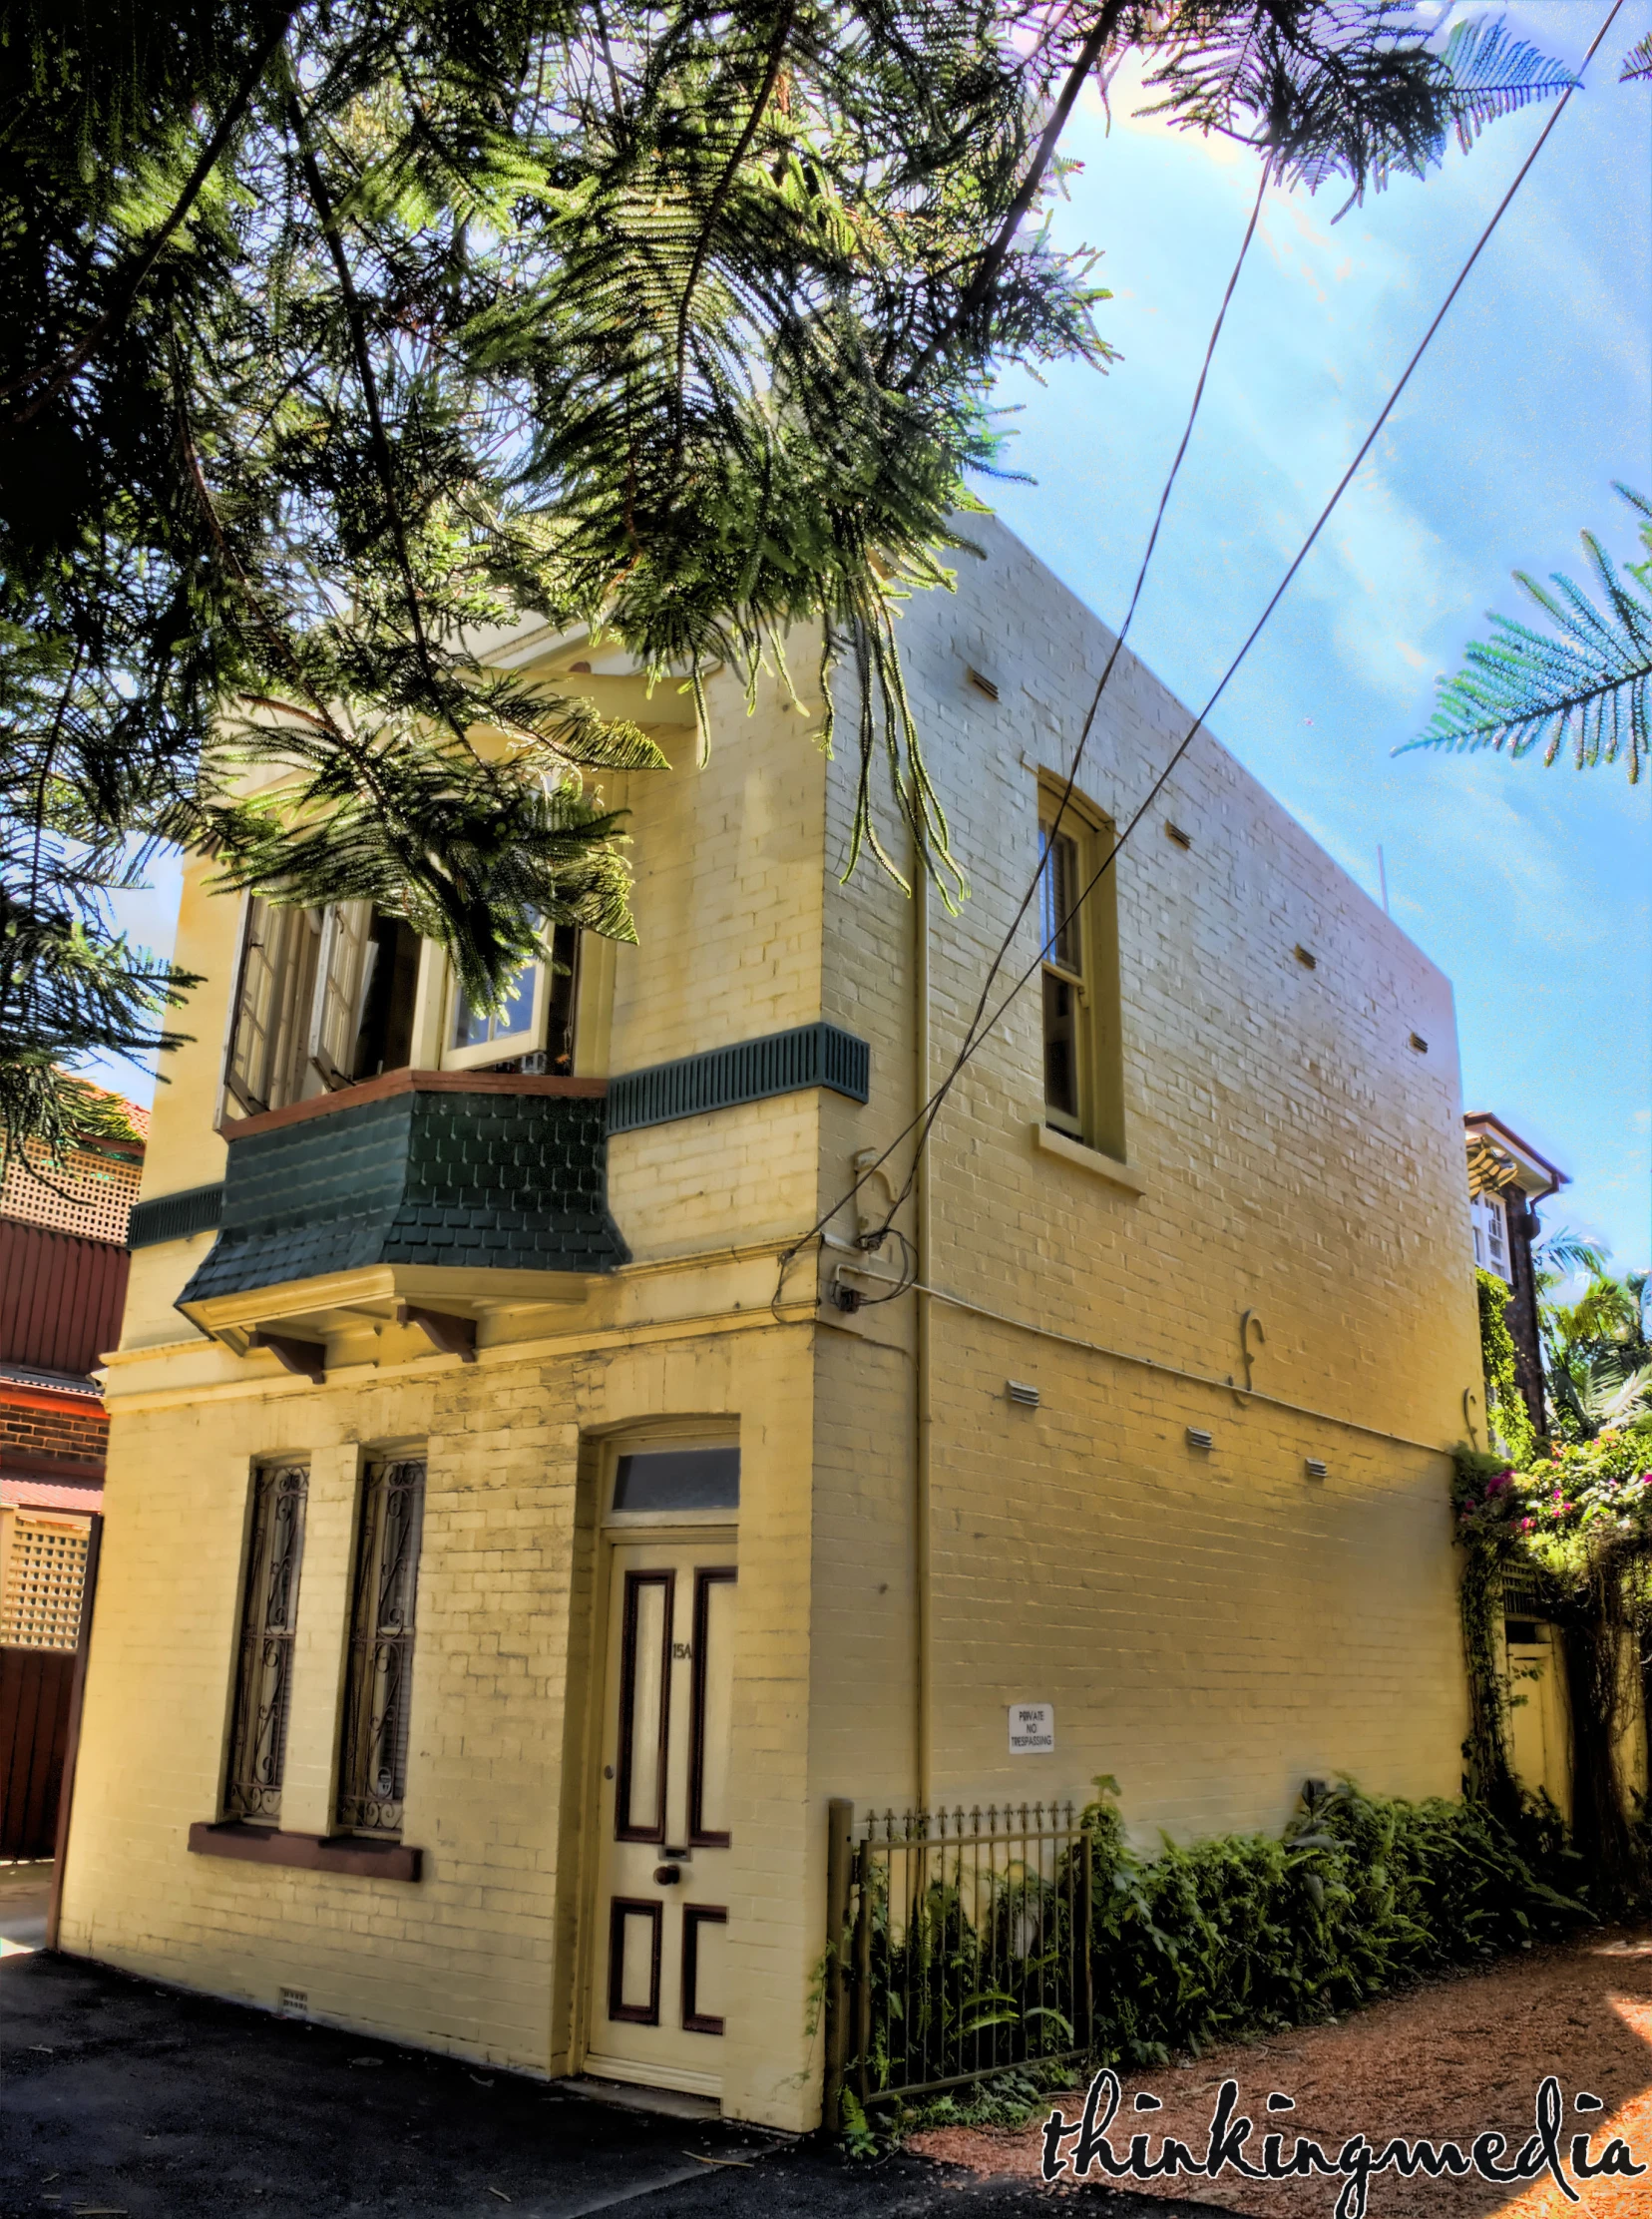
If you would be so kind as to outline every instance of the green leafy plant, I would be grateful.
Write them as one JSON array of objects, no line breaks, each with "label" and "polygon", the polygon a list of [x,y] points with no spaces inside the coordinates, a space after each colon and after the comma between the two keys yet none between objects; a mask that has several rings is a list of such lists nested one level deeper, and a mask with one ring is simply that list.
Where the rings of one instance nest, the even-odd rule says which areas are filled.
[{"label": "green leafy plant", "polygon": [[1515,1793],[1507,1746],[1508,1693],[1499,1636],[1506,1575],[1518,1572],[1534,1591],[1560,1642],[1571,1729],[1573,1830],[1601,1901],[1625,1910],[1643,1903],[1650,1883],[1644,1845],[1632,1821],[1620,1746],[1636,1679],[1644,1729],[1649,1716],[1648,1662],[1652,1655],[1652,1417],[1584,1443],[1551,1443],[1521,1471],[1459,1450],[1453,1491],[1458,1538],[1467,1555],[1462,1585],[1463,1622],[1473,1710],[1469,1778],[1493,1783],[1499,1795]]},{"label": "green leafy plant", "polygon": [[[1128,1843],[1112,1779],[1099,1779],[1051,1890],[1055,1902],[1076,1904],[1070,1860],[1086,1856],[1091,1877],[1089,1932],[1058,1916],[1009,1930],[1038,1934],[1037,1954],[1007,1951],[997,1891],[971,1917],[956,1890],[942,1891],[892,1936],[885,1893],[870,1904],[873,2051],[850,2064],[873,2096],[971,2069],[972,2011],[987,2004],[1014,2020],[1020,2041],[992,2078],[926,2099],[906,2097],[905,2124],[1019,2123],[1039,2092],[1072,2067],[1072,2028],[1056,2036],[1026,2007],[1028,1997],[1048,1995],[1053,1960],[1059,1986],[1075,1988],[1075,1955],[1087,1948],[1094,2012],[1087,2048],[1092,2059],[1142,2067],[1243,2034],[1336,2016],[1421,1975],[1559,1936],[1592,1916],[1586,1872],[1553,1808],[1511,1796],[1501,1814],[1475,1798],[1414,1802],[1365,1795],[1353,1781],[1306,1783],[1300,1808],[1282,1836],[1226,1836],[1146,1853]],[[945,1985],[912,1978],[918,1969],[991,1967],[995,1981],[945,2016]],[[845,2096],[845,2122],[868,2116],[858,2097]]]},{"label": "green leafy plant", "polygon": [[1648,1343],[1644,1311],[1646,1284],[1644,1273],[1616,1277],[1607,1270],[1604,1254],[1591,1250],[1576,1259],[1589,1275],[1581,1291],[1568,1300],[1558,1297],[1559,1274],[1553,1269],[1538,1271],[1538,1318],[1546,1365],[1546,1384],[1555,1432],[1570,1442],[1585,1442],[1636,1419],[1652,1402],[1652,1347]]},{"label": "green leafy plant", "polygon": [[1553,628],[1544,634],[1493,613],[1491,641],[1469,645],[1461,671],[1441,681],[1434,717],[1424,733],[1395,751],[1443,747],[1458,752],[1505,748],[1512,760],[1536,750],[1551,765],[1564,747],[1579,770],[1623,760],[1631,783],[1638,782],[1652,739],[1652,500],[1620,483],[1615,489],[1639,517],[1638,535],[1645,559],[1620,572],[1594,534],[1580,535],[1598,599],[1556,572],[1548,590],[1522,571],[1514,574],[1517,583]]},{"label": "green leafy plant", "polygon": [[1131,2064],[1162,2063],[1175,2048],[1199,2050],[1234,2035],[1336,2014],[1389,1990],[1398,1982],[1453,1962],[1473,1961],[1557,1932],[1588,1915],[1580,1893],[1582,1870],[1553,1833],[1517,1817],[1509,1824],[1475,1801],[1414,1803],[1370,1797],[1345,1780],[1331,1787],[1309,1782],[1300,1811],[1282,1837],[1230,1836],[1182,1847],[1166,1840],[1153,1858],[1127,1848],[1111,1796],[1090,1807],[1107,1885],[1097,1884],[1093,1952],[1097,2054]]},{"label": "green leafy plant", "polygon": [[1536,1437],[1530,1414],[1518,1385],[1515,1346],[1507,1321],[1509,1290],[1502,1278],[1482,1268],[1476,1268],[1475,1277],[1487,1425],[1501,1443],[1505,1458],[1521,1462],[1533,1452]]}]

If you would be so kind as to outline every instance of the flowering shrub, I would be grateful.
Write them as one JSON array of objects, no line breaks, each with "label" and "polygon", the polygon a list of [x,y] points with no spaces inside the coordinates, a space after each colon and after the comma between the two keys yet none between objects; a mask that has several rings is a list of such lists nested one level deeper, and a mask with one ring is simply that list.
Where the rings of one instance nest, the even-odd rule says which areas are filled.
[{"label": "flowering shrub", "polygon": [[1471,1792],[1506,1820],[1529,1800],[1513,1772],[1500,1630],[1510,1571],[1535,1575],[1543,1613],[1554,1622],[1563,1653],[1572,1760],[1572,1835],[1603,1901],[1624,1910],[1641,1908],[1652,1896],[1647,1843],[1628,1821],[1629,1794],[1619,1744],[1632,1707],[1652,1691],[1652,1419],[1645,1417],[1581,1444],[1543,1444],[1520,1464],[1461,1448],[1456,1454],[1453,1496],[1457,1537],[1466,1553],[1460,1596],[1469,1679],[1471,1726],[1464,1749]]},{"label": "flowering shrub", "polygon": [[1490,1547],[1505,1563],[1521,1560],[1565,1588],[1584,1580],[1602,1545],[1639,1543],[1652,1550],[1652,1425],[1644,1420],[1628,1428],[1607,1431],[1585,1444],[1555,1443],[1520,1470],[1489,1456],[1458,1452],[1453,1502],[1461,1542]]}]

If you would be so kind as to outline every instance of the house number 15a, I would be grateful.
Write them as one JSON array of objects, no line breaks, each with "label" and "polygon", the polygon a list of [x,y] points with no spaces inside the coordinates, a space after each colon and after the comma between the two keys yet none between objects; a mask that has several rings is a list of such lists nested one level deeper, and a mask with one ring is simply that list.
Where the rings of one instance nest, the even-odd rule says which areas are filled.
[{"label": "house number 15a", "polygon": [[674,1659],[689,1660],[692,1655],[691,1642],[672,1642],[672,1655]]}]

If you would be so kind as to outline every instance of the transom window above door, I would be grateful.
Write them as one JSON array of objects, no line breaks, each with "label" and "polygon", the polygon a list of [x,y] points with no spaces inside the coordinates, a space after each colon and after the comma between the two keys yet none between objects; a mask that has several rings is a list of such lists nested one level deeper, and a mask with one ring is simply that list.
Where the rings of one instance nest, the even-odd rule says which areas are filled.
[{"label": "transom window above door", "polygon": [[620,1525],[728,1524],[737,1519],[740,1500],[740,1452],[737,1446],[692,1441],[678,1444],[623,1448],[615,1456],[606,1507],[609,1523]]}]

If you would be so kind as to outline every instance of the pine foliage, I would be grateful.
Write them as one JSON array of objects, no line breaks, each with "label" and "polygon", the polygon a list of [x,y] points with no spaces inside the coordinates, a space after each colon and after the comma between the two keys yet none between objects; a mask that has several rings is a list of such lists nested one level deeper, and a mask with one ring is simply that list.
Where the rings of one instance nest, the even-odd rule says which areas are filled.
[{"label": "pine foliage", "polygon": [[[0,1118],[13,1136],[50,1117],[51,1072],[79,1052],[154,1046],[186,981],[114,935],[107,899],[160,839],[214,857],[222,884],[302,903],[367,896],[447,949],[475,1007],[494,1001],[552,918],[628,932],[622,831],[594,780],[659,759],[646,734],[487,666],[487,649],[539,628],[607,634],[667,687],[731,667],[750,691],[799,626],[855,668],[856,854],[913,847],[951,896],[963,886],[900,676],[895,625],[904,596],[945,584],[982,473],[999,457],[990,381],[1006,362],[1107,361],[1089,255],[1057,253],[1039,217],[1059,176],[1059,128],[1083,84],[1139,49],[1169,114],[1267,149],[1281,177],[1367,190],[1564,78],[1489,34],[1434,46],[1406,11],[1376,0],[1199,0],[1028,10],[984,0],[183,0],[165,11],[130,0],[0,0]],[[873,805],[885,762],[894,820]]]},{"label": "pine foliage", "polygon": [[1421,177],[1441,162],[1452,135],[1465,153],[1487,123],[1568,88],[1571,73],[1495,23],[1460,21],[1438,50],[1419,34],[1411,7],[1329,0],[1323,5],[1229,7],[1190,5],[1169,9],[1147,83],[1163,92],[1154,109],[1190,127],[1221,133],[1271,153],[1277,177],[1316,190],[1335,178],[1352,185],[1354,202],[1401,175]]},{"label": "pine foliage", "polygon": [[1436,711],[1427,731],[1395,752],[1444,747],[1462,753],[1492,747],[1518,759],[1537,748],[1551,765],[1564,747],[1579,770],[1614,763],[1622,756],[1631,783],[1639,781],[1652,737],[1652,501],[1620,484],[1616,488],[1640,518],[1639,534],[1647,559],[1620,572],[1591,532],[1580,536],[1599,595],[1598,602],[1561,574],[1551,576],[1552,591],[1518,571],[1515,580],[1555,628],[1546,635],[1493,613],[1491,641],[1468,646],[1462,671],[1440,682]]}]

